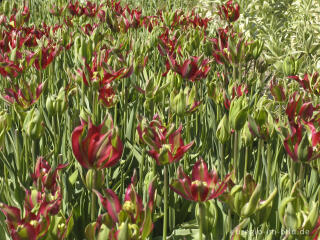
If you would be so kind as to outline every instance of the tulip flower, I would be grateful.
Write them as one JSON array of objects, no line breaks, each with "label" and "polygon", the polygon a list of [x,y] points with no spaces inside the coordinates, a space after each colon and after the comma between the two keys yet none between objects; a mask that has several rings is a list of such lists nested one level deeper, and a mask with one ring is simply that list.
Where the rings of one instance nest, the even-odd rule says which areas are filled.
[{"label": "tulip flower", "polygon": [[221,18],[229,22],[229,23],[232,22],[236,21],[239,17],[239,15],[240,7],[238,3],[233,4],[233,1],[231,0],[226,3],[227,4],[222,5],[219,7],[219,11],[218,13]]},{"label": "tulip flower", "polygon": [[111,167],[115,165],[120,159],[122,155],[123,149],[123,145],[118,134],[117,130],[113,127],[113,123],[111,123],[111,129],[108,131],[104,131],[105,122],[97,126],[93,125],[90,119],[88,123],[81,119],[81,125],[75,128],[72,134],[72,147],[74,155],[79,163],[85,168],[90,169],[101,169]]},{"label": "tulip flower", "polygon": [[44,83],[40,83],[37,87],[35,87],[25,82],[23,84],[23,88],[19,88],[18,84],[13,88],[7,88],[6,91],[6,95],[3,96],[4,100],[11,104],[17,103],[19,106],[25,109],[29,108],[32,105],[39,99],[41,94],[43,90]]},{"label": "tulip flower", "polygon": [[[62,49],[61,45],[60,47],[54,46],[48,46],[42,48],[40,53],[37,56],[34,61],[35,68],[38,70],[42,70],[46,68],[54,59],[61,51]],[[35,53],[31,53],[28,57],[29,58],[33,58],[34,54]]]},{"label": "tulip flower", "polygon": [[299,76],[288,76],[289,79],[292,79],[298,82],[300,85],[306,92],[311,93],[318,95],[320,94],[318,77],[319,79],[319,73],[317,72],[315,72],[311,75],[310,75],[306,73],[304,74],[304,78],[302,79],[299,78]]},{"label": "tulip flower", "polygon": [[[122,231],[127,231],[128,234],[126,239],[131,240],[138,239],[145,240],[151,233],[153,228],[152,215],[154,204],[155,193],[152,181],[149,186],[148,193],[149,198],[146,206],[143,206],[142,200],[135,190],[135,184],[133,180],[126,190],[123,204],[121,204],[116,194],[110,189],[106,189],[104,196],[102,194],[95,190],[94,191],[97,195],[102,205],[108,212],[99,216],[94,228],[98,236],[103,230],[102,226],[109,228],[109,239],[113,240],[117,240]],[[88,229],[92,226],[88,225]]]},{"label": "tulip flower", "polygon": [[193,168],[192,173],[192,177],[190,177],[184,173],[181,167],[178,168],[178,179],[174,180],[170,186],[171,189],[184,198],[188,200],[198,202],[202,202],[207,201],[220,196],[226,190],[228,181],[230,180],[230,174],[226,176],[223,181],[219,181],[217,172],[214,169],[212,172],[208,172],[207,164],[200,158],[196,163]]},{"label": "tulip flower", "polygon": [[183,64],[178,64],[176,60],[173,57],[169,56],[169,62],[171,69],[181,75],[181,77],[188,80],[193,82],[206,78],[211,68],[208,64],[209,64],[209,60],[205,59],[201,61],[199,57],[193,56],[189,59],[185,60]]},{"label": "tulip flower", "polygon": [[[34,180],[34,186],[27,190],[26,191],[25,200],[23,205],[24,209],[23,213],[19,208],[0,203],[0,209],[6,217],[6,221],[9,232],[13,240],[25,240],[23,239],[37,240],[47,235],[50,230],[51,232],[50,226],[51,222],[60,210],[62,198],[61,190],[57,183],[58,174],[57,173],[58,170],[63,168],[68,164],[60,164],[54,171],[43,157],[39,157],[36,164],[32,177]],[[63,232],[60,239],[65,239],[67,233]],[[66,223],[68,226],[68,221]]]},{"label": "tulip flower", "polygon": [[162,124],[159,115],[156,114],[151,122],[147,124],[144,120],[138,125],[137,129],[141,142],[148,145],[152,149],[148,151],[148,152],[151,157],[154,158],[159,166],[175,162],[180,160],[183,156],[193,145],[194,141],[190,142],[189,144],[185,145],[181,136],[182,124],[175,132],[172,126],[169,130],[164,126]]},{"label": "tulip flower", "polygon": [[199,238],[197,239],[203,240],[203,229],[205,218],[205,205],[202,203],[215,198],[216,198],[223,194],[226,189],[231,176],[232,175],[228,174],[223,181],[219,181],[217,172],[214,169],[212,172],[208,172],[207,164],[200,158],[196,163],[193,168],[192,173],[192,177],[190,177],[183,172],[181,166],[179,166],[178,171],[178,179],[173,180],[170,186],[172,190],[184,198],[191,201],[197,202],[199,207]]},{"label": "tulip flower", "polygon": [[57,183],[58,171],[68,166],[68,162],[67,164],[60,164],[54,169],[52,169],[48,162],[42,157],[38,157],[35,167],[34,174],[33,172],[32,177],[36,185],[38,180],[40,180],[43,189],[44,188],[45,188],[51,192],[55,192],[58,188]]},{"label": "tulip flower", "polygon": [[0,73],[3,77],[7,77],[14,78],[18,76],[18,75],[24,70],[17,65],[17,64],[12,61],[9,60],[8,57],[5,57],[5,58],[0,55]]}]

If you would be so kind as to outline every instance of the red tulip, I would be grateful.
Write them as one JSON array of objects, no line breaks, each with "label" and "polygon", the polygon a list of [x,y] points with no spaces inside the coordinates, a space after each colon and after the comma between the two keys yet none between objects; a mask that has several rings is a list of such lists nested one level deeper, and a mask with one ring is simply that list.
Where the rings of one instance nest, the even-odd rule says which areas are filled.
[{"label": "red tulip", "polygon": [[[59,177],[56,172],[60,169],[64,168],[67,164],[61,164],[54,170],[52,170],[50,165],[45,161],[43,157],[39,157],[32,177],[34,180],[34,187],[26,191],[25,200],[23,205],[24,207],[23,211],[16,207],[9,206],[3,203],[0,203],[0,209],[6,217],[6,221],[8,228],[8,230],[13,240],[22,240],[24,239],[37,240],[47,235],[49,230],[51,217],[57,214],[60,210],[62,198],[61,190],[55,179]],[[60,239],[64,239],[64,233]]]},{"label": "red tulip", "polygon": [[[152,181],[149,186],[148,193],[148,198],[147,205],[143,207],[143,203],[141,197],[137,193],[135,189],[135,185],[133,181],[127,188],[125,193],[124,202],[122,206],[116,194],[110,189],[106,189],[104,196],[102,194],[95,190],[94,191],[97,195],[102,205],[107,211],[106,215],[108,216],[111,222],[110,221],[108,228],[113,227],[110,231],[108,239],[117,240],[117,236],[124,222],[128,221],[131,226],[135,225],[138,232],[128,231],[128,239],[137,239],[137,234],[143,239],[150,235],[153,228],[152,218],[152,214],[154,205],[154,201],[155,193]],[[106,219],[105,214],[99,216],[97,221],[96,230],[98,232],[100,231],[102,223],[102,218]]]},{"label": "red tulip", "polygon": [[89,123],[82,120],[81,125],[75,128],[72,134],[72,144],[73,152],[77,160],[84,168],[91,169],[101,169],[111,167],[115,165],[120,159],[122,155],[123,149],[123,145],[118,134],[116,130],[111,123],[111,129],[108,131],[104,131],[104,122],[97,126],[93,125],[89,118]]},{"label": "red tulip", "polygon": [[146,144],[152,149],[148,151],[149,155],[155,159],[158,165],[163,165],[175,162],[180,160],[187,151],[191,148],[195,141],[193,141],[186,145],[184,145],[184,142],[181,136],[182,124],[174,133],[172,128],[168,129],[162,125],[160,120],[159,115],[155,115],[150,123],[146,126],[144,126],[140,123],[137,128],[140,139],[142,143]]},{"label": "red tulip", "polygon": [[69,165],[67,164],[60,164],[54,169],[52,169],[48,162],[42,157],[38,157],[35,167],[35,169],[34,173],[32,177],[35,183],[40,180],[42,185],[42,189],[45,188],[49,190],[54,193],[57,189],[57,175],[58,171],[64,168]]},{"label": "red tulip", "polygon": [[192,172],[192,176],[191,178],[184,173],[181,167],[178,168],[178,179],[174,180],[170,186],[171,189],[184,198],[191,201],[202,202],[210,200],[218,197],[226,190],[228,181],[230,180],[230,174],[226,176],[223,181],[219,181],[217,171],[208,172],[207,164],[202,160],[204,159],[200,159],[194,166]]},{"label": "red tulip", "polygon": [[220,6],[218,14],[220,15],[221,19],[223,19],[229,22],[233,22],[237,20],[239,18],[240,12],[239,14],[240,8],[240,7],[238,3],[233,4],[233,1],[231,0],[225,4]]},{"label": "red tulip", "polygon": [[192,56],[190,59],[185,60],[183,64],[178,64],[174,58],[170,56],[169,57],[169,63],[172,69],[176,72],[181,75],[181,77],[188,80],[193,82],[196,81],[206,78],[211,68],[210,68],[208,64],[209,62],[208,58],[201,61],[199,57]]},{"label": "red tulip", "polygon": [[43,90],[44,83],[41,83],[35,88],[27,83],[26,82],[22,84],[24,84],[24,88],[20,89],[17,85],[14,89],[10,88],[6,89],[6,93],[3,97],[8,103],[12,104],[16,102],[20,107],[24,108],[28,108],[32,105],[39,99],[41,94]]}]

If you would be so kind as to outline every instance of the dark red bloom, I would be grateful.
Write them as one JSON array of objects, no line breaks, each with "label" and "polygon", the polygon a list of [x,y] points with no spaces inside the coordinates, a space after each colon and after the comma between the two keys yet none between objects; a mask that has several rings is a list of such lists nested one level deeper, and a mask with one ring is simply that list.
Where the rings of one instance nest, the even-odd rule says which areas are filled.
[{"label": "dark red bloom", "polygon": [[[62,49],[62,47],[54,46],[48,46],[42,48],[40,53],[39,54],[35,59],[34,63],[37,70],[41,70],[46,68],[54,59],[60,52]],[[33,55],[34,54],[30,54],[29,57],[32,57]]]},{"label": "dark red bloom", "polygon": [[3,97],[6,101],[12,104],[16,102],[20,107],[24,108],[28,108],[36,102],[39,98],[43,90],[44,83],[41,83],[35,88],[27,83],[25,81],[24,84],[24,88],[20,88],[16,85],[14,89],[10,88],[6,89],[6,93]]},{"label": "dark red bloom", "polygon": [[122,142],[119,137],[117,131],[111,123],[111,129],[105,132],[105,122],[97,126],[93,125],[90,119],[88,123],[82,120],[81,121],[81,125],[75,128],[72,134],[72,146],[73,152],[78,162],[85,168],[90,169],[92,168],[97,169],[101,169],[111,167],[118,163],[122,155],[123,150],[123,146]]},{"label": "dark red bloom", "polygon": [[233,4],[233,1],[231,0],[226,3],[227,4],[222,5],[219,7],[219,11],[218,13],[221,18],[221,19],[225,20],[229,22],[233,22],[237,20],[239,18],[240,12],[239,14],[240,8],[240,7],[238,3]]},{"label": "dark red bloom", "polygon": [[58,171],[69,165],[67,164],[60,164],[54,169],[52,169],[48,162],[42,157],[38,157],[35,167],[35,170],[33,175],[32,176],[33,179],[36,184],[39,184],[38,180],[40,180],[43,190],[44,188],[46,189],[53,193],[55,193],[57,189],[57,175]]},{"label": "dark red bloom", "polygon": [[[148,192],[148,196],[147,205],[143,207],[143,203],[141,197],[137,193],[135,189],[135,184],[133,181],[127,188],[125,193],[124,202],[122,206],[116,194],[110,189],[106,189],[104,196],[100,193],[94,190],[98,197],[102,205],[107,211],[107,213],[98,217],[96,231],[99,232],[103,223],[100,219],[107,215],[111,221],[110,226],[111,224],[112,228],[109,233],[109,240],[118,240],[117,236],[120,230],[123,223],[127,221],[131,224],[137,226],[137,233],[132,233],[132,232],[128,234],[130,239],[134,239],[139,236],[139,237],[143,236],[142,240],[151,234],[153,227],[152,219],[152,215],[154,204],[155,193],[152,181],[149,187]],[[130,235],[134,234],[134,236]]]},{"label": "dark red bloom", "polygon": [[228,182],[230,179],[230,174],[226,176],[223,181],[218,180],[218,175],[216,171],[209,172],[206,164],[203,159],[199,159],[193,168],[192,172],[192,176],[191,178],[184,173],[181,167],[178,168],[178,179],[174,180],[170,186],[171,189],[184,198],[191,201],[202,202],[207,201],[220,196],[226,190]]},{"label": "dark red bloom", "polygon": [[193,145],[194,141],[191,142],[185,146],[181,134],[182,128],[182,124],[175,132],[172,126],[169,130],[163,126],[160,120],[159,115],[155,115],[150,123],[143,122],[138,125],[137,129],[140,139],[143,143],[148,145],[152,149],[148,151],[149,155],[155,159],[158,165],[163,165],[175,162],[180,160],[183,156]]},{"label": "dark red bloom", "polygon": [[[199,57],[192,56],[190,59],[185,60],[183,64],[178,64],[176,60],[173,57],[169,56],[169,62],[171,69],[181,75],[181,77],[190,81],[194,82],[206,78],[211,68],[209,66],[209,60],[205,59],[201,61]],[[168,72],[168,68],[169,66],[167,64],[167,70],[166,74]]]}]

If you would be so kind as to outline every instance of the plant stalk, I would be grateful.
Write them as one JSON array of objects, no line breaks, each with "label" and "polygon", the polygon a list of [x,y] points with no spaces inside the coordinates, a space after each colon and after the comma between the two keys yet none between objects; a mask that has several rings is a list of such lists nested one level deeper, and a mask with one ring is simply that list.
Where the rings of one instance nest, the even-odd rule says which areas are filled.
[{"label": "plant stalk", "polygon": [[[96,215],[96,194],[92,191],[91,190],[91,221],[95,221]],[[93,171],[92,180],[92,190],[94,189],[95,189],[96,181],[96,170]]]},{"label": "plant stalk", "polygon": [[199,204],[199,240],[203,240],[203,229],[205,218],[205,205],[201,202],[197,203]]},{"label": "plant stalk", "polygon": [[168,180],[168,167],[166,164],[164,167],[164,211],[163,228],[163,240],[166,240],[167,236],[167,232],[168,218],[168,187],[169,189]]}]

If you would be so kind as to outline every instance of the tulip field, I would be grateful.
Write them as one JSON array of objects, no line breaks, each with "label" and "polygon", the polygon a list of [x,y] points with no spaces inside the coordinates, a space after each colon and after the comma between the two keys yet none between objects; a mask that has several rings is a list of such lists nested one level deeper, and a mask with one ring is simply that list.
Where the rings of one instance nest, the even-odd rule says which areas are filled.
[{"label": "tulip field", "polygon": [[0,5],[0,240],[192,240],[320,240],[320,0],[315,0],[174,0],[120,0],[46,0],[1,0]]}]

